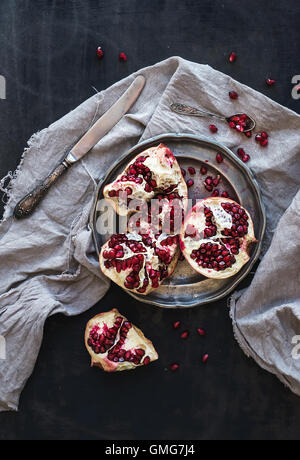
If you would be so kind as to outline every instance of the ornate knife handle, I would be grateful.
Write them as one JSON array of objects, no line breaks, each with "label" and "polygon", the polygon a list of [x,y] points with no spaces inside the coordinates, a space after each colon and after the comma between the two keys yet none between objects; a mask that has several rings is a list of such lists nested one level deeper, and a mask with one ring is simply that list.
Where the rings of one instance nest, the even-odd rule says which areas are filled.
[{"label": "ornate knife handle", "polygon": [[42,199],[47,193],[50,188],[58,179],[58,178],[64,174],[72,164],[65,160],[61,163],[53,170],[51,174],[47,176],[45,180],[41,183],[32,191],[23,198],[16,206],[14,210],[14,215],[17,219],[21,219],[30,215],[31,215]]},{"label": "ornate knife handle", "polygon": [[178,103],[172,103],[170,106],[171,110],[179,114],[183,115],[187,115],[199,117],[214,117],[222,120],[226,120],[226,117],[213,113],[195,108],[184,104]]}]

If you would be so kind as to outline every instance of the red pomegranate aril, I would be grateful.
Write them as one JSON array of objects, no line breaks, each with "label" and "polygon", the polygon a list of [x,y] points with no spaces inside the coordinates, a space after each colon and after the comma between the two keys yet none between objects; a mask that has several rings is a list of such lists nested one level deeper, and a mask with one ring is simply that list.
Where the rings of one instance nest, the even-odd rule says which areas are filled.
[{"label": "red pomegranate aril", "polygon": [[192,187],[194,184],[194,180],[193,179],[189,179],[186,183],[188,188]]},{"label": "red pomegranate aril", "polygon": [[205,354],[202,359],[202,361],[204,364],[207,363],[208,359],[209,359],[209,355],[207,354]]},{"label": "red pomegranate aril", "polygon": [[263,139],[267,139],[269,136],[267,132],[263,131],[262,130],[261,134],[260,134]]},{"label": "red pomegranate aril", "polygon": [[261,142],[263,139],[261,135],[262,134],[256,134],[255,139],[257,142]]},{"label": "red pomegranate aril", "polygon": [[146,356],[143,361],[143,364],[146,365],[150,364],[150,358],[147,356]]},{"label": "red pomegranate aril", "polygon": [[188,170],[189,174],[194,175],[196,172],[194,167],[188,167]]},{"label": "red pomegranate aril", "polygon": [[266,81],[266,84],[269,86],[271,86],[275,84],[275,80],[270,78],[269,77]]},{"label": "red pomegranate aril", "polygon": [[235,127],[237,131],[242,132],[244,132],[244,127],[240,125],[236,125],[236,127]]},{"label": "red pomegranate aril", "polygon": [[228,192],[227,191],[223,191],[221,194],[221,197],[228,198],[229,196]]},{"label": "red pomegranate aril", "polygon": [[260,143],[260,144],[262,147],[266,147],[268,144],[268,139],[263,139]]},{"label": "red pomegranate aril", "polygon": [[219,174],[217,177],[213,179],[213,184],[215,187],[219,185],[221,178],[221,177]]},{"label": "red pomegranate aril", "polygon": [[203,166],[204,167],[201,167],[200,171],[202,175],[206,175],[208,170],[207,169],[207,168]]},{"label": "red pomegranate aril", "polygon": [[204,329],[200,328],[198,328],[197,331],[200,336],[205,336],[206,335],[206,331]]},{"label": "red pomegranate aril", "polygon": [[188,331],[184,331],[181,335],[181,339],[187,339],[189,335],[189,332]]},{"label": "red pomegranate aril", "polygon": [[232,99],[238,99],[239,96],[237,92],[233,91],[230,91],[229,93],[229,97]]},{"label": "red pomegranate aril", "polygon": [[235,62],[237,58],[237,54],[234,52],[232,52],[229,57],[229,62],[231,63]]},{"label": "red pomegranate aril", "polygon": [[211,196],[214,197],[218,197],[220,194],[218,189],[215,189],[212,194]]},{"label": "red pomegranate aril", "polygon": [[214,125],[212,123],[209,127],[210,131],[213,133],[217,133],[218,132],[218,128]]},{"label": "red pomegranate aril", "polygon": [[239,148],[237,151],[238,156],[242,158],[245,154],[245,150],[243,148]]},{"label": "red pomegranate aril", "polygon": [[249,138],[253,137],[252,136],[252,131],[246,131],[248,132],[244,132],[244,135]]},{"label": "red pomegranate aril", "polygon": [[172,363],[170,367],[171,371],[175,371],[178,370],[179,366],[177,363]]},{"label": "red pomegranate aril", "polygon": [[213,185],[211,185],[205,184],[205,189],[209,192],[211,192],[213,189]]},{"label": "red pomegranate aril", "polygon": [[216,160],[219,164],[223,162],[223,157],[219,152],[216,156]]},{"label": "red pomegranate aril", "polygon": [[186,175],[186,170],[183,168],[181,168],[181,172],[183,177],[187,176]]},{"label": "red pomegranate aril", "polygon": [[173,328],[176,329],[178,329],[180,327],[181,323],[180,321],[175,321],[173,324]]},{"label": "red pomegranate aril", "polygon": [[110,190],[112,191],[108,191],[110,192],[108,193],[110,197],[115,197],[116,195],[116,191],[114,190]]},{"label": "red pomegranate aril", "polygon": [[119,59],[122,61],[126,62],[127,61],[127,57],[125,53],[123,52],[122,51],[119,55]]},{"label": "red pomegranate aril", "polygon": [[245,163],[247,163],[250,159],[250,155],[246,154],[242,157],[242,161]]},{"label": "red pomegranate aril", "polygon": [[128,186],[125,190],[125,191],[127,195],[131,195],[132,193],[132,189],[129,187]]},{"label": "red pomegranate aril", "polygon": [[236,125],[233,121],[230,121],[229,124],[230,128],[235,129]]},{"label": "red pomegranate aril", "polygon": [[98,47],[97,52],[97,57],[100,59],[102,59],[104,55],[104,53],[101,47]]}]

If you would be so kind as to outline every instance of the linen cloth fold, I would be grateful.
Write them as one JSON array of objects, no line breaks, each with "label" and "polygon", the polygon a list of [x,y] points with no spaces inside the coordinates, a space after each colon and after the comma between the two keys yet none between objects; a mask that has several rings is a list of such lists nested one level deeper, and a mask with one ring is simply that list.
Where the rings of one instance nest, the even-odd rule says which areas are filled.
[{"label": "linen cloth fold", "polygon": [[[300,116],[276,103],[259,93],[208,66],[187,61],[179,57],[173,57],[137,72],[89,99],[64,117],[31,138],[8,190],[9,198],[0,228],[0,335],[6,342],[6,359],[0,354],[0,411],[17,410],[20,394],[33,369],[42,339],[44,322],[48,316],[59,312],[69,315],[78,314],[88,309],[104,296],[111,284],[100,271],[90,229],[87,225],[97,183],[115,160],[139,141],[167,132],[195,133],[208,137],[210,120],[176,115],[168,109],[171,102],[178,101],[222,114],[246,111],[255,116],[258,131],[264,129],[270,133],[270,146],[266,149],[220,122],[218,132],[213,138],[234,150],[242,145],[251,155],[251,167],[260,185],[266,207],[268,224],[263,253],[268,251],[251,285],[246,292],[235,294],[230,301],[235,334],[244,351],[262,366],[273,372],[295,392],[300,394],[300,363],[291,340],[300,333],[299,268],[299,241],[297,230],[299,223],[299,170],[299,146]],[[138,74],[146,76],[146,85],[141,95],[129,112],[92,150],[87,156],[69,170],[50,191],[37,210],[29,219],[17,221],[12,217],[15,204],[46,175],[86,131],[123,93]],[[230,90],[236,90],[241,96],[234,104],[227,97]],[[287,240],[287,235],[294,235],[293,240]]]}]

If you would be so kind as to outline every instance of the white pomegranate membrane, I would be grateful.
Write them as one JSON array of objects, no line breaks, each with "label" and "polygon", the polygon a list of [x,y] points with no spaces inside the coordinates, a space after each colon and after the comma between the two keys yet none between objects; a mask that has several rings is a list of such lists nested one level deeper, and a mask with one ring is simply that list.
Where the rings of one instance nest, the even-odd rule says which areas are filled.
[{"label": "white pomegranate membrane", "polygon": [[195,270],[210,278],[226,278],[235,275],[249,259],[248,249],[250,244],[255,241],[252,221],[250,215],[242,206],[230,199],[218,198],[208,198],[199,202],[191,211],[186,220],[180,237],[181,243],[181,248],[185,257]]},{"label": "white pomegranate membrane", "polygon": [[92,358],[92,365],[100,367],[109,372],[131,369],[141,365],[147,365],[152,361],[159,358],[153,346],[152,342],[145,338],[142,332],[130,322],[115,309],[111,311],[106,313],[102,313],[89,321],[86,330],[85,338],[86,346]]}]

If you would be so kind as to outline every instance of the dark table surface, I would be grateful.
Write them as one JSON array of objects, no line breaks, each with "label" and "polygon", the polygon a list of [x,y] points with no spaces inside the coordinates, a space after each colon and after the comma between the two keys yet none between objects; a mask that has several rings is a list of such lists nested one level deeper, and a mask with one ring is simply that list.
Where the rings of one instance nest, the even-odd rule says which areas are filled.
[{"label": "dark table surface", "polygon": [[[46,323],[44,340],[34,372],[21,397],[19,413],[0,413],[0,439],[223,439],[300,439],[300,399],[287,390],[275,377],[261,369],[241,351],[234,338],[226,300],[188,311],[165,311],[136,302],[114,285],[105,297],[91,310],[77,317],[69,318],[60,315],[50,318]],[[300,101],[291,98],[292,76],[300,74],[299,49],[299,3],[290,0],[240,1],[206,0],[2,0],[0,4],[0,72],[7,80],[7,100],[0,100],[0,176],[16,168],[27,140],[33,133],[47,126],[93,94],[92,86],[102,90],[135,70],[174,55],[201,63],[206,63],[265,94],[299,113]],[[117,306],[151,338],[158,348],[161,359],[150,367],[116,375],[107,375],[89,367],[89,358],[83,346],[83,330],[90,316]],[[172,322],[178,318],[190,332],[201,326],[207,330],[207,337],[201,340],[194,331],[184,343],[172,329]],[[174,360],[181,364],[180,372],[172,373],[167,369]],[[97,60],[94,53],[100,44],[106,55],[102,61]],[[233,50],[239,54],[235,65],[228,64],[228,55]],[[122,50],[129,56],[126,63],[119,62],[118,55]],[[265,86],[267,76],[277,79],[274,87]],[[210,359],[205,367],[201,362],[201,355],[209,352]],[[251,282],[251,274],[243,285]]]}]

